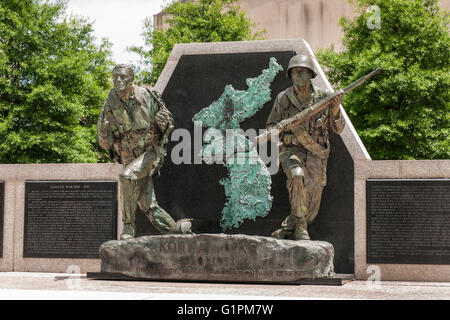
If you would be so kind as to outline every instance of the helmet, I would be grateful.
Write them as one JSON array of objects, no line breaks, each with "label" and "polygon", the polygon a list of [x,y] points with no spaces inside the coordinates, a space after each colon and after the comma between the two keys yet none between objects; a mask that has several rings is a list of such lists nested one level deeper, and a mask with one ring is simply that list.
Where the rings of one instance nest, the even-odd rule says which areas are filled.
[{"label": "helmet", "polygon": [[313,61],[311,57],[307,55],[297,55],[293,57],[292,57],[289,63],[289,65],[286,74],[289,79],[291,79],[290,75],[290,71],[292,68],[299,67],[304,67],[310,70],[313,74],[313,78],[317,77],[317,73],[314,69],[314,65]]}]

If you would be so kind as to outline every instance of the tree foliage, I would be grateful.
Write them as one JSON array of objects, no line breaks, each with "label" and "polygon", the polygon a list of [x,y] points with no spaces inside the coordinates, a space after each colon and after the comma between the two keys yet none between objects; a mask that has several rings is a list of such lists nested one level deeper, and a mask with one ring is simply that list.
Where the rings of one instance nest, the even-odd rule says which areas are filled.
[{"label": "tree foliage", "polygon": [[[353,19],[341,18],[340,23],[344,30],[343,51],[336,53],[332,47],[318,53],[321,64],[325,67],[330,82],[339,87],[347,85],[378,67],[384,71],[369,83],[353,91],[344,98],[344,106],[351,120],[372,157],[376,159],[450,159],[450,107],[449,100],[450,72],[450,61],[449,54],[450,40],[448,32],[449,14],[437,7],[437,0],[353,0],[358,15]],[[370,28],[374,18],[373,4],[378,6],[381,20],[379,26]]]},{"label": "tree foliage", "polygon": [[164,67],[171,51],[174,45],[178,43],[189,43],[235,41],[262,39],[265,30],[258,31],[255,24],[245,17],[245,12],[241,10],[236,0],[200,0],[197,2],[176,2],[172,3],[164,10],[165,16],[165,22],[168,26],[167,30],[154,29],[152,19],[148,17],[145,21],[142,35],[145,41],[145,47],[139,47],[133,46],[130,50],[139,54],[146,70],[141,71],[139,77],[141,82],[155,84]]},{"label": "tree foliage", "polygon": [[81,18],[65,17],[65,1],[45,2],[41,0],[9,0],[0,2],[0,163],[45,163],[96,162],[105,156],[98,146],[96,135],[96,123],[110,84],[110,45],[105,39],[100,46],[94,44],[92,25]]}]

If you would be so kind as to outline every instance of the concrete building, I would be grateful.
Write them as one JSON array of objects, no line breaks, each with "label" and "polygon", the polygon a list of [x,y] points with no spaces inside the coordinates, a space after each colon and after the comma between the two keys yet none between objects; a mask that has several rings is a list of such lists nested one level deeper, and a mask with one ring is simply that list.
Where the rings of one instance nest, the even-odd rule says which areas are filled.
[{"label": "concrete building", "polygon": [[[333,43],[337,49],[342,45],[340,45],[343,33],[338,23],[341,16],[350,17],[355,15],[351,4],[346,0],[239,0],[240,6],[247,12],[247,17],[258,24],[260,28],[264,28],[267,30],[266,39],[287,39],[302,38],[306,40],[314,50],[328,47]],[[160,28],[166,27],[163,22],[164,11],[154,16],[154,28]],[[443,8],[450,10],[450,0],[440,0],[439,5]],[[183,2],[189,1],[187,0],[180,0]]]}]

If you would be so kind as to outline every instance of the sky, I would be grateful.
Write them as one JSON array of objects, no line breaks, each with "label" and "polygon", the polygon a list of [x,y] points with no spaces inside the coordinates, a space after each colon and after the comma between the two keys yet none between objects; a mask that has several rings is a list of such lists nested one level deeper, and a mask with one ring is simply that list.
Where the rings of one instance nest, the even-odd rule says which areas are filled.
[{"label": "sky", "polygon": [[117,64],[122,63],[129,63],[139,65],[139,56],[134,53],[127,52],[126,48],[132,45],[140,46],[144,44],[141,34],[144,20],[148,17],[152,17],[161,11],[162,5],[168,0],[68,0],[67,14],[71,14],[80,15],[87,18],[91,22],[93,22],[94,33],[99,44],[102,37],[106,37],[112,44],[113,59]]}]

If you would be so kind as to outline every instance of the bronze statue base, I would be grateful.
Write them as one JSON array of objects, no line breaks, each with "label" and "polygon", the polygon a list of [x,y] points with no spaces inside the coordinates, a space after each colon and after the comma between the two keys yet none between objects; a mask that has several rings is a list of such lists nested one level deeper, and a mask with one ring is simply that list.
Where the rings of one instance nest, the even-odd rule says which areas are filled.
[{"label": "bronze statue base", "polygon": [[335,277],[333,264],[334,250],[330,243],[322,241],[302,241],[282,240],[266,237],[242,235],[207,234],[197,235],[173,235],[147,236],[129,240],[115,241],[106,242],[100,247],[101,273],[93,275],[94,279],[112,275],[135,279],[157,280],[255,283],[297,283],[302,280],[311,282],[315,279],[327,280],[332,284],[340,281]]}]

